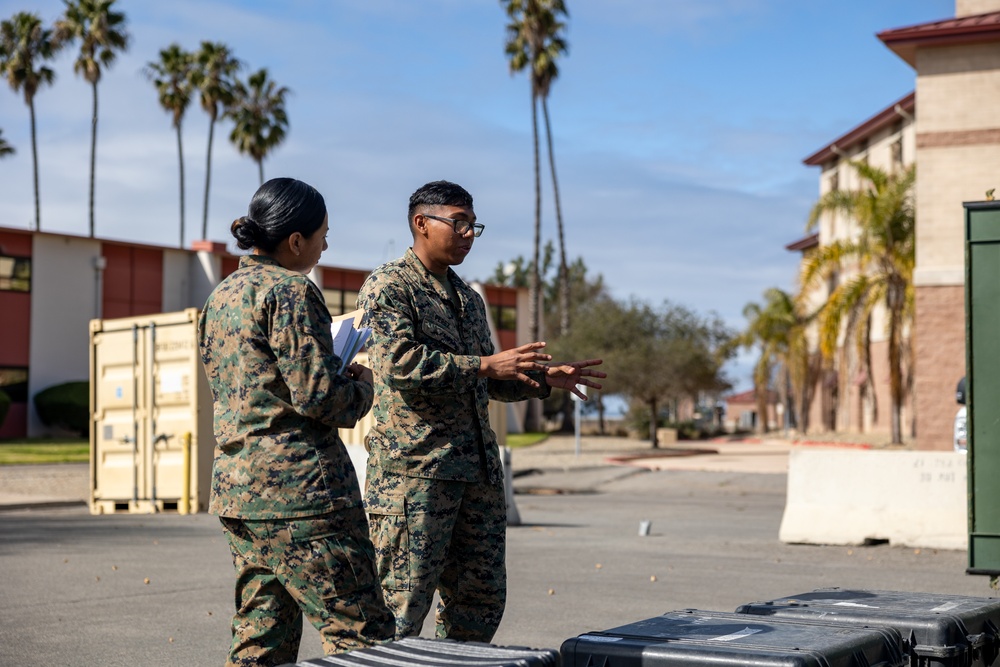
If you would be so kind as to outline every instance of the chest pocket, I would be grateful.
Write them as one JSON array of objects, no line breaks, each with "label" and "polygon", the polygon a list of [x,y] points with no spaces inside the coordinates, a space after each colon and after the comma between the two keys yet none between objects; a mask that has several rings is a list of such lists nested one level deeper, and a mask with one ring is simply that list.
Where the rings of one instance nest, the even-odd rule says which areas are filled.
[{"label": "chest pocket", "polygon": [[420,324],[422,335],[438,344],[434,347],[443,347],[454,353],[464,353],[462,343],[454,321],[443,314],[432,311],[424,314]]}]

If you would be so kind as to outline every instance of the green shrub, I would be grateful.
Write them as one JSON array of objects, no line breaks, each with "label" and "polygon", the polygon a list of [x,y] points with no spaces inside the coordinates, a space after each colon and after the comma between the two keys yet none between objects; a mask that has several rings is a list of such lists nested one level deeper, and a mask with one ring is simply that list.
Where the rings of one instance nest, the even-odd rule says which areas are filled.
[{"label": "green shrub", "polygon": [[89,398],[89,382],[71,382],[52,386],[36,394],[34,398],[35,407],[41,421],[48,427],[59,428],[75,433],[83,438],[89,434],[90,419]]},{"label": "green shrub", "polygon": [[0,390],[0,427],[2,427],[8,413],[10,405],[12,401],[8,394],[2,390]]}]

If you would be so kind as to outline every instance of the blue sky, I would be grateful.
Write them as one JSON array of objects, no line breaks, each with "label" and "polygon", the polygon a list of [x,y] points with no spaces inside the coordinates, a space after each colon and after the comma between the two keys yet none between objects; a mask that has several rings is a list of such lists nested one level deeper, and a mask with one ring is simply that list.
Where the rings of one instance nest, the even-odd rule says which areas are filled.
[{"label": "blue sky", "polygon": [[[793,289],[798,258],[783,247],[803,235],[806,215],[818,192],[817,172],[800,160],[913,89],[915,73],[875,38],[878,31],[954,16],[954,0],[567,0],[569,46],[549,100],[569,255],[583,257],[591,272],[602,274],[615,296],[680,303],[703,313],[715,311],[734,327],[743,326],[742,309],[771,286]],[[100,83],[96,235],[166,245],[179,243],[176,135],[140,69],[173,40],[192,50],[203,40],[226,42],[246,65],[244,74],[262,67],[292,91],[288,104],[291,127],[287,140],[265,163],[265,177],[291,175],[313,184],[325,195],[331,215],[331,243],[322,263],[369,269],[401,253],[410,243],[405,217],[407,196],[424,182],[442,178],[462,183],[475,197],[477,215],[488,227],[459,272],[467,279],[486,278],[499,262],[531,253],[533,178],[529,87],[523,75],[511,78],[503,52],[505,14],[495,0],[173,0],[165,2],[122,1],[133,44]],[[73,74],[71,50],[54,61],[58,81],[36,95],[43,231],[86,234],[91,97],[89,86]],[[0,127],[18,155],[0,161],[0,226],[28,228],[33,215],[28,109],[5,85],[0,92]],[[208,237],[229,243],[229,222],[241,215],[258,184],[256,165],[231,147],[226,122],[215,133]],[[195,101],[184,118],[187,241],[200,236],[208,118]],[[51,23],[62,9],[60,0],[0,1],[0,19],[28,9]],[[555,238],[555,215],[547,178],[543,198],[543,239]],[[745,356],[730,371],[738,387],[747,387]]]}]

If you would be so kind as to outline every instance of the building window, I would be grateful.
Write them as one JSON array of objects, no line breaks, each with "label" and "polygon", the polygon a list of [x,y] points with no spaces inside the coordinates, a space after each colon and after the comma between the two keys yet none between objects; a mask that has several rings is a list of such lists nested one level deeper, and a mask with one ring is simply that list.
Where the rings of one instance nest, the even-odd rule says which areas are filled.
[{"label": "building window", "polygon": [[516,331],[517,327],[517,309],[513,306],[491,306],[491,313],[496,327],[498,331]]},{"label": "building window", "polygon": [[891,158],[893,167],[898,167],[903,165],[903,144],[902,137],[898,137],[891,145]]},{"label": "building window", "polygon": [[20,403],[27,402],[28,368],[0,367],[0,389],[10,397],[11,401]]},{"label": "building window", "polygon": [[834,170],[829,179],[829,190],[832,192],[838,191],[840,187],[839,171]]},{"label": "building window", "polygon": [[0,255],[0,291],[7,291],[30,292],[31,282],[31,259],[29,258],[4,256]]},{"label": "building window", "polygon": [[828,274],[827,279],[827,296],[832,295],[839,285],[840,279],[839,271],[833,270]]},{"label": "building window", "polygon": [[350,290],[330,289],[322,289],[324,298],[331,315],[335,317],[356,310],[358,306],[358,292]]}]

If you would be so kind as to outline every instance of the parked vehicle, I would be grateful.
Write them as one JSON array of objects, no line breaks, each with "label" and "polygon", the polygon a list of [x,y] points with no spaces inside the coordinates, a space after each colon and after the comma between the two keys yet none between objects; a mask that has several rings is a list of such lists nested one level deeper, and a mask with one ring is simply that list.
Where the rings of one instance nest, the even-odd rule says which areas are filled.
[{"label": "parked vehicle", "polygon": [[968,439],[967,428],[967,413],[965,383],[965,376],[958,383],[956,390],[956,402],[961,406],[955,415],[953,431],[953,445],[956,452],[967,452]]}]

